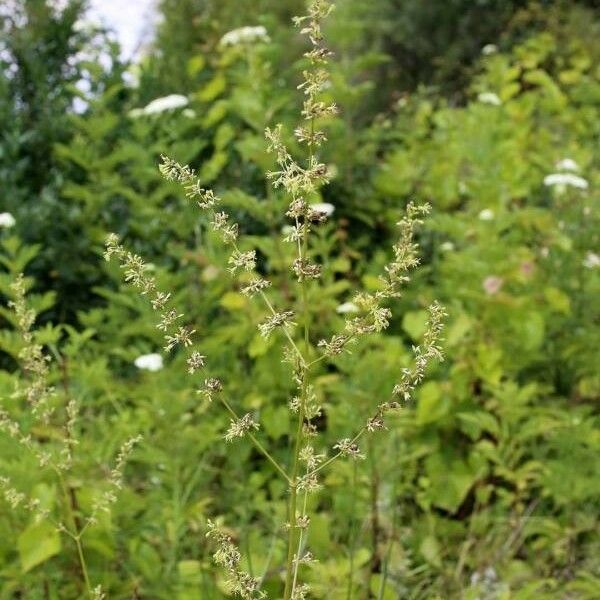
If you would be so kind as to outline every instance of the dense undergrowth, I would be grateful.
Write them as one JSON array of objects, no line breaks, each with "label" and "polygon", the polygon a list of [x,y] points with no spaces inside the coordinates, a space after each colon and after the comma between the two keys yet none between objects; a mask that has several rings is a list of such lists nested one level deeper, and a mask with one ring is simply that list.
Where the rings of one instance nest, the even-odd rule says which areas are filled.
[{"label": "dense undergrowth", "polygon": [[[430,370],[413,403],[389,421],[387,435],[365,439],[365,460],[338,462],[323,476],[323,488],[311,505],[310,550],[319,560],[302,574],[315,598],[595,599],[600,595],[598,373],[599,228],[598,223],[600,70],[599,19],[594,9],[556,3],[510,11],[500,31],[483,27],[482,52],[455,50],[471,63],[440,66],[428,80],[401,79],[389,31],[358,2],[341,2],[327,30],[336,51],[327,98],[342,109],[329,125],[321,157],[333,179],[310,199],[333,212],[311,237],[311,258],[324,266],[319,287],[309,288],[314,341],[342,328],[355,308],[350,290],[359,287],[376,294],[398,222],[409,200],[431,203],[433,211],[418,233],[423,263],[398,302],[389,328],[315,373],[314,392],[324,410],[314,424],[329,448],[367,418],[374,403],[393,387],[424,332],[428,305],[437,298],[447,309],[443,364]],[[242,564],[273,598],[281,591],[287,496],[285,485],[247,438],[228,446],[221,441],[231,419],[195,394],[183,353],[156,359],[164,343],[150,304],[121,282],[118,267],[101,260],[105,235],[116,231],[127,248],[145,257],[160,288],[167,290],[201,336],[200,350],[211,359],[211,376],[223,379],[240,412],[253,414],[261,424],[260,435],[281,464],[288,460],[292,387],[282,355],[284,336],[262,337],[255,324],[265,315],[227,274],[228,249],[175,183],[163,180],[156,167],[162,153],[195,167],[204,186],[213,187],[258,254],[258,269],[272,278],[282,304],[294,296],[283,278],[295,249],[281,240],[288,201],[263,175],[276,167],[262,132],[278,121],[291,133],[298,109],[297,92],[302,41],[285,23],[302,3],[265,4],[260,15],[215,8],[210,27],[199,40],[191,29],[175,40],[168,30],[195,20],[168,13],[159,39],[165,50],[138,65],[139,88],[123,82],[124,69],[102,35],[83,30],[52,50],[65,60],[85,39],[113,53],[112,69],[103,68],[92,50],[66,72],[25,52],[71,26],[69,13],[52,30],[38,1],[36,15],[22,31],[18,80],[4,65],[0,89],[0,109],[5,121],[0,159],[1,209],[15,218],[0,221],[0,292],[7,301],[15,296],[10,284],[24,271],[28,302],[36,311],[35,338],[50,358],[48,378],[62,407],[77,399],[77,445],[66,483],[69,503],[55,480],[5,432],[0,437],[0,475],[49,511],[67,510],[83,520],[110,484],[114,458],[125,440],[144,436],[129,459],[117,501],[84,533],[88,576],[112,598],[226,598],[223,570],[214,566],[205,533],[207,520],[225,524],[240,547]],[[80,598],[85,587],[72,538],[5,501],[0,504],[0,598]],[[3,410],[43,447],[64,442],[62,425],[37,423],[16,391],[27,383],[17,367],[23,344],[14,313],[2,303],[0,394]],[[269,33],[249,43],[219,44],[222,34],[235,26],[262,24]],[[81,72],[93,82],[84,113],[68,112]],[[184,93],[187,105],[163,111],[139,110],[166,93]],[[379,35],[368,53],[369,30]],[[459,68],[461,88],[451,85]],[[52,84],[63,96],[47,94]]]}]

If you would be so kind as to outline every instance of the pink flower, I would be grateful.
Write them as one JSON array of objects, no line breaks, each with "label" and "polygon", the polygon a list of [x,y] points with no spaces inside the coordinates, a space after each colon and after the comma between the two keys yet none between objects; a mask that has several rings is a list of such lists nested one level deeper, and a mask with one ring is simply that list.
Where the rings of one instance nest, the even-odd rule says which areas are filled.
[{"label": "pink flower", "polygon": [[503,283],[503,279],[497,276],[492,275],[485,278],[482,285],[483,288],[486,293],[491,296],[499,292],[502,287]]}]

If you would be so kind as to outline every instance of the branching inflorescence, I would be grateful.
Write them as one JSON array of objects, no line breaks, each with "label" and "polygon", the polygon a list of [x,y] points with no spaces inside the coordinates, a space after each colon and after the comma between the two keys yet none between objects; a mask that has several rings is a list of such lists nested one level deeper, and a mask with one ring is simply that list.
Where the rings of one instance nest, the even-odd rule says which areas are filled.
[{"label": "branching inflorescence", "polygon": [[0,495],[13,509],[22,508],[31,513],[36,523],[46,519],[60,532],[71,538],[77,551],[77,558],[88,599],[101,600],[105,596],[100,586],[92,587],[84,555],[83,536],[87,529],[96,523],[100,514],[109,512],[112,504],[117,501],[117,493],[122,488],[124,468],[135,445],[141,441],[141,436],[136,436],[122,443],[114,465],[104,483],[104,489],[94,501],[88,514],[81,513],[76,500],[76,490],[68,485],[68,478],[74,464],[74,451],[79,443],[78,421],[79,413],[77,400],[67,396],[62,416],[57,406],[58,393],[50,384],[50,357],[45,354],[42,345],[37,342],[33,326],[37,315],[28,305],[26,295],[27,287],[24,275],[19,275],[11,285],[12,299],[9,304],[13,311],[23,346],[18,356],[26,379],[25,387],[17,390],[16,397],[23,398],[30,408],[34,423],[59,424],[62,434],[55,444],[48,444],[47,440],[37,439],[31,433],[23,431],[21,425],[0,405],[0,431],[8,435],[22,448],[33,455],[41,469],[49,470],[54,476],[61,493],[58,514],[42,506],[40,500],[16,489],[8,477],[0,475]]},{"label": "branching inflorescence", "polygon": [[[311,195],[329,181],[328,167],[319,160],[318,152],[327,137],[319,127],[323,121],[337,113],[336,105],[322,100],[322,92],[328,85],[327,63],[333,53],[324,45],[322,23],[334,7],[325,0],[311,0],[307,16],[294,18],[294,22],[310,42],[310,48],[304,55],[308,65],[303,72],[303,81],[298,87],[304,95],[301,121],[293,135],[307,150],[305,162],[296,160],[284,142],[281,124],[266,130],[268,149],[274,154],[278,169],[266,174],[274,187],[281,189],[290,197],[286,215],[292,222],[283,239],[295,246],[295,257],[290,267],[290,275],[298,282],[296,306],[275,308],[267,294],[272,284],[257,270],[256,251],[239,245],[240,228],[221,207],[222,201],[213,191],[205,189],[192,169],[163,155],[159,169],[167,180],[182,184],[186,197],[207,214],[207,222],[231,249],[228,265],[232,276],[244,271],[252,273],[240,290],[249,297],[260,297],[268,314],[257,328],[265,338],[279,331],[287,340],[286,358],[292,363],[296,394],[289,403],[296,424],[291,432],[292,452],[287,467],[277,462],[256,436],[259,425],[252,414],[238,415],[224,393],[221,381],[207,377],[198,391],[207,400],[219,399],[231,418],[225,441],[247,436],[289,486],[284,600],[307,598],[308,586],[299,582],[299,566],[312,562],[312,555],[304,550],[310,521],[307,511],[307,497],[320,488],[319,473],[341,456],[357,460],[365,457],[357,444],[363,435],[385,429],[386,414],[405,405],[424,376],[427,366],[434,360],[443,359],[440,345],[444,310],[437,302],[430,306],[427,328],[422,345],[414,347],[415,361],[412,367],[403,369],[389,397],[374,407],[372,414],[355,434],[335,442],[331,456],[316,447],[317,433],[312,421],[321,411],[311,380],[315,367],[321,362],[333,360],[364,336],[381,332],[389,326],[392,313],[387,304],[399,296],[410,277],[409,272],[419,264],[418,247],[414,239],[416,229],[430,209],[429,205],[417,206],[409,202],[404,218],[399,222],[399,239],[393,247],[393,257],[382,276],[380,289],[374,293],[358,292],[353,300],[359,312],[346,319],[344,330],[313,344],[310,333],[309,285],[318,285],[322,267],[312,261],[309,241],[313,228],[326,221],[328,215],[310,204]],[[189,351],[187,362],[191,374],[205,367],[205,358],[195,347],[193,325],[182,323],[186,317],[170,306],[170,294],[159,290],[142,259],[121,246],[116,236],[112,235],[107,239],[106,258],[117,257],[128,281],[151,300],[152,306],[159,316],[157,326],[165,334],[165,350],[169,352],[178,348]],[[209,536],[218,542],[214,560],[228,572],[231,591],[242,598],[263,597],[256,580],[239,569],[240,555],[229,537],[209,522]]]}]

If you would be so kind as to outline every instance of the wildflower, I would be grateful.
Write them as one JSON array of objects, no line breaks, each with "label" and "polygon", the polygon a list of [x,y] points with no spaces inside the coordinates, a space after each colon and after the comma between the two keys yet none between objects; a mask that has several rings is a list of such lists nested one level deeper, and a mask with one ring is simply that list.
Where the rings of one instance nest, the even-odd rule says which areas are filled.
[{"label": "wildflower", "polygon": [[481,210],[478,216],[479,219],[483,221],[490,221],[494,219],[494,212],[490,209],[488,208]]},{"label": "wildflower", "polygon": [[498,47],[494,44],[486,44],[482,49],[482,51],[481,51],[484,56],[488,56],[494,54],[498,51]]},{"label": "wildflower", "polygon": [[179,313],[174,309],[172,309],[161,314],[161,321],[155,326],[159,329],[166,332],[175,321],[184,316],[183,314]]},{"label": "wildflower", "polygon": [[173,94],[155,99],[143,108],[143,113],[147,115],[152,114],[156,114],[172,110],[186,106],[189,102],[187,97],[177,94]]},{"label": "wildflower", "polygon": [[570,173],[554,173],[544,177],[543,184],[549,187],[556,186],[560,191],[564,190],[567,186],[571,186],[580,189],[584,190],[588,188],[588,181],[581,177]]},{"label": "wildflower", "polygon": [[187,108],[182,111],[182,115],[188,118],[195,118],[196,116],[196,112],[192,109]]},{"label": "wildflower", "polygon": [[334,449],[338,449],[341,455],[350,457],[356,459],[363,459],[366,457],[361,453],[357,444],[348,438],[344,438],[338,442],[334,445]]},{"label": "wildflower", "polygon": [[246,26],[229,31],[224,34],[219,42],[223,46],[235,46],[245,44],[249,44],[261,42],[266,43],[270,41],[266,28],[263,26]]},{"label": "wildflower", "polygon": [[143,370],[147,370],[153,372],[161,370],[163,367],[163,359],[161,355],[157,353],[152,353],[139,356],[135,359],[134,364],[138,369]]},{"label": "wildflower", "polygon": [[454,250],[455,248],[454,244],[450,241],[446,241],[440,245],[440,250],[444,252],[450,252]]},{"label": "wildflower", "polygon": [[205,356],[196,351],[194,351],[187,360],[188,369],[188,373],[192,374],[205,366]]},{"label": "wildflower", "polygon": [[12,228],[16,223],[16,221],[12,214],[8,212],[2,212],[4,213],[0,213],[0,228],[7,228],[5,229]]},{"label": "wildflower", "polygon": [[[429,316],[422,344],[413,348],[415,359],[415,365],[411,368],[406,368],[402,370],[402,376],[400,382],[395,385],[393,389],[393,395],[399,397],[405,402],[409,401],[412,393],[418,384],[422,381],[428,364],[433,360],[443,361],[443,354],[441,346],[441,334],[443,330],[443,320],[446,315],[444,308],[438,303],[434,302],[428,308]],[[383,410],[390,407],[395,407],[395,405],[384,405],[380,407],[377,417],[381,417]]]},{"label": "wildflower", "polygon": [[207,401],[212,402],[213,398],[215,394],[221,392],[223,388],[222,383],[219,379],[213,378],[209,378],[204,381],[204,387],[199,390],[198,389],[198,393],[203,396]]},{"label": "wildflower", "polygon": [[249,297],[269,287],[271,284],[270,282],[264,279],[260,278],[254,278],[245,286],[241,289],[241,293]]},{"label": "wildflower", "polygon": [[267,597],[264,592],[259,591],[259,580],[253,577],[249,574],[239,569],[239,563],[241,559],[241,554],[237,547],[233,544],[231,537],[220,530],[210,519],[207,524],[208,531],[206,537],[216,540],[217,548],[213,555],[213,558],[216,564],[223,567],[227,572],[227,578],[226,582],[232,594],[240,597],[245,600],[259,599]]},{"label": "wildflower", "polygon": [[373,432],[377,430],[381,430],[386,428],[383,419],[380,415],[377,415],[368,419],[366,424],[366,428],[368,432]]},{"label": "wildflower", "polygon": [[291,320],[295,314],[291,311],[284,311],[275,313],[269,317],[262,323],[258,325],[259,331],[263,337],[268,338],[274,329],[281,327],[288,327],[294,325],[294,324]]},{"label": "wildflower", "polygon": [[312,263],[307,258],[297,258],[293,263],[292,268],[299,281],[303,281],[305,279],[317,279],[321,276],[322,266]]},{"label": "wildflower", "polygon": [[325,354],[329,356],[333,356],[341,354],[350,339],[349,335],[338,334],[333,336],[329,341],[323,339],[318,342],[318,346],[324,349]]},{"label": "wildflower", "polygon": [[189,183],[194,176],[194,171],[187,165],[182,165],[164,155],[161,155],[161,162],[158,167],[160,172],[167,181],[176,181],[185,184]]},{"label": "wildflower", "polygon": [[596,253],[589,251],[586,255],[582,263],[585,268],[592,269],[600,266],[600,256]]},{"label": "wildflower", "polygon": [[355,303],[351,302],[346,302],[341,304],[336,308],[336,312],[340,314],[344,314],[353,313],[359,312],[359,308]]},{"label": "wildflower", "polygon": [[254,269],[256,265],[256,253],[254,250],[243,252],[241,252],[236,249],[231,255],[228,260],[228,263],[232,266],[228,269],[232,274],[236,272],[239,267],[247,271],[250,271]]},{"label": "wildflower", "polygon": [[151,302],[152,306],[154,310],[161,310],[166,304],[169,300],[171,295],[170,293],[165,293],[157,291],[154,298]]},{"label": "wildflower", "polygon": [[187,327],[179,327],[177,331],[173,335],[169,335],[165,336],[167,343],[164,349],[168,352],[172,350],[176,346],[180,344],[185,347],[188,347],[192,345],[192,341],[191,337],[195,331]]},{"label": "wildflower", "polygon": [[482,103],[496,106],[500,106],[502,104],[501,100],[498,95],[492,92],[482,92],[477,97],[478,101]]},{"label": "wildflower", "polygon": [[559,161],[555,164],[555,168],[560,171],[572,171],[576,172],[579,171],[579,167],[577,163],[573,159],[569,158],[564,158]]},{"label": "wildflower", "polygon": [[485,278],[482,285],[483,288],[486,293],[491,296],[499,292],[502,287],[503,283],[503,279],[497,276],[492,275]]},{"label": "wildflower", "polygon": [[254,420],[251,414],[247,413],[241,418],[237,420],[231,420],[229,428],[224,437],[226,441],[230,442],[236,437],[242,437],[249,431],[259,429],[259,425]]}]

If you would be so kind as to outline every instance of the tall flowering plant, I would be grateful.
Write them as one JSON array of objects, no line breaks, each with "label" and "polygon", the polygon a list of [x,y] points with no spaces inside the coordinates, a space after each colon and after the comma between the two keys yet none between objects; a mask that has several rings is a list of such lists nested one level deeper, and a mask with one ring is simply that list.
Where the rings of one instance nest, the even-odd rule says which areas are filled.
[{"label": "tall flowering plant", "polygon": [[[324,363],[331,363],[363,337],[384,331],[389,325],[392,313],[389,307],[410,280],[410,271],[418,265],[418,247],[414,240],[415,230],[431,207],[408,204],[405,215],[399,223],[399,238],[393,246],[393,255],[381,276],[381,285],[375,293],[357,291],[353,299],[356,311],[348,312],[344,329],[325,339],[313,339],[310,288],[318,286],[323,267],[312,258],[311,234],[332,215],[322,204],[310,203],[317,191],[328,183],[331,173],[318,154],[327,136],[320,126],[338,112],[337,105],[325,101],[323,92],[329,85],[327,66],[332,54],[325,43],[322,27],[334,6],[326,0],[311,0],[306,15],[293,19],[302,35],[308,38],[309,48],[304,54],[307,64],[299,89],[304,95],[300,122],[292,133],[305,152],[304,159],[296,158],[285,143],[281,124],[265,131],[269,151],[275,155],[277,170],[266,174],[273,187],[287,195],[289,202],[285,216],[291,221],[284,230],[285,242],[293,244],[296,253],[288,274],[289,305],[278,307],[266,267],[258,263],[256,251],[240,236],[240,226],[223,210],[220,198],[203,184],[191,168],[163,155],[159,168],[165,179],[182,184],[186,197],[208,217],[211,227],[231,249],[227,268],[240,286],[241,293],[262,303],[265,309],[264,319],[257,325],[261,336],[282,335],[285,341],[284,360],[288,362],[296,393],[289,401],[293,425],[289,431],[290,455],[285,463],[278,461],[261,440],[260,424],[252,413],[240,414],[227,394],[227,382],[206,375],[197,392],[207,400],[220,403],[230,417],[230,424],[224,436],[227,443],[246,436],[288,487],[286,534],[287,551],[283,567],[283,598],[298,600],[308,597],[309,587],[300,581],[300,566],[314,561],[313,555],[306,549],[310,526],[308,497],[319,492],[321,474],[338,459],[361,460],[364,456],[358,444],[363,437],[386,429],[386,414],[400,409],[410,400],[431,361],[443,359],[440,344],[445,310],[435,301],[429,308],[429,318],[422,344],[414,348],[414,365],[400,370],[397,382],[387,397],[373,406],[371,415],[358,429],[328,448],[324,447],[314,422],[322,412],[313,383],[316,368]],[[188,373],[193,375],[206,369],[209,361],[198,349],[196,331],[172,303],[170,292],[160,289],[143,259],[127,250],[115,235],[109,235],[106,244],[105,259],[117,258],[124,272],[124,278],[148,298],[157,314],[157,327],[164,332],[164,352],[187,352]],[[216,544],[215,561],[226,570],[231,592],[242,598],[262,598],[261,581],[241,568],[241,555],[230,536],[209,521],[207,534]]]}]

